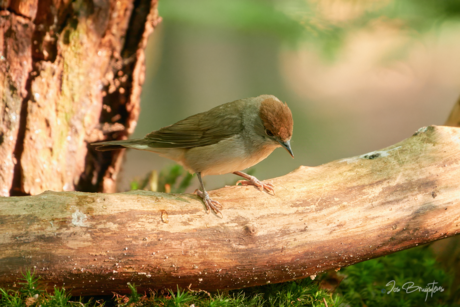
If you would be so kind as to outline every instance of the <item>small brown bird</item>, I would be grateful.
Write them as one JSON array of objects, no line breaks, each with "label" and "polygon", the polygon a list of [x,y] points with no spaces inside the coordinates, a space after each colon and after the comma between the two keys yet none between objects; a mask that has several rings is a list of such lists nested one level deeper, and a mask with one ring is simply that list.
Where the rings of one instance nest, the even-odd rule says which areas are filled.
[{"label": "small brown bird", "polygon": [[260,96],[237,100],[216,107],[208,111],[191,116],[174,124],[150,133],[145,138],[119,141],[112,141],[93,143],[98,151],[104,151],[129,148],[154,152],[161,156],[174,160],[191,172],[197,174],[202,191],[196,191],[203,200],[208,212],[211,208],[214,212],[219,215],[221,207],[220,203],[211,199],[205,189],[202,180],[202,176],[233,173],[246,179],[238,182],[244,185],[254,185],[262,191],[265,190],[270,193],[274,193],[274,187],[268,183],[262,183],[256,178],[240,171],[254,165],[266,158],[276,147],[283,147],[294,157],[290,144],[293,128],[293,121],[291,112],[288,106],[273,95],[262,95]]}]

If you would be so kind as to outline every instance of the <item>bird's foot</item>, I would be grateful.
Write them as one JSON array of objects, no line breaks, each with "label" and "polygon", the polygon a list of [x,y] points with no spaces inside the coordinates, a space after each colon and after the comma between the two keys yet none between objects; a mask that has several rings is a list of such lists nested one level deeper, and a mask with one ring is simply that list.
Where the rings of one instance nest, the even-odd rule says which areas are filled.
[{"label": "bird's foot", "polygon": [[213,200],[209,197],[208,193],[206,192],[203,193],[201,190],[197,189],[196,192],[198,196],[202,198],[204,203],[206,207],[206,211],[208,214],[211,209],[217,216],[223,218],[223,216],[221,212],[220,213],[220,209],[222,209],[222,205],[217,201]]},{"label": "bird's foot", "polygon": [[272,184],[268,183],[264,183],[260,181],[255,177],[253,176],[247,175],[246,179],[249,179],[247,180],[239,180],[236,184],[236,185],[240,184],[244,186],[250,185],[254,185],[256,187],[261,191],[267,190],[265,191],[270,194],[275,195],[275,192],[274,187]]}]

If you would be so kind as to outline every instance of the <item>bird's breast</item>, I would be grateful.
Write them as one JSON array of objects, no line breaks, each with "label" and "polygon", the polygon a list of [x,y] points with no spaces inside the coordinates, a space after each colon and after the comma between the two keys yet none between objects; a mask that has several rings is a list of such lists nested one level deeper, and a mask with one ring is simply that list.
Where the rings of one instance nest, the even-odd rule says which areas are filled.
[{"label": "bird's breast", "polygon": [[258,144],[256,141],[252,146],[246,147],[242,135],[236,135],[212,145],[193,148],[188,150],[185,154],[184,159],[184,163],[186,167],[196,172],[200,172],[204,175],[214,175],[230,173],[243,170],[256,164],[266,158],[277,146],[269,144]]}]

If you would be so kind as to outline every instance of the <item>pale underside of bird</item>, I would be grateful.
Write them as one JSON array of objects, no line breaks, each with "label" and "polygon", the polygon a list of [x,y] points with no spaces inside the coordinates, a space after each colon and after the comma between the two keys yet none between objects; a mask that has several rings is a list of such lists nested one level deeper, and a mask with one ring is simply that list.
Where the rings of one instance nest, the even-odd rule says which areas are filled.
[{"label": "pale underside of bird", "polygon": [[254,185],[262,191],[265,190],[270,193],[274,193],[274,187],[268,183],[263,183],[254,177],[241,172],[266,158],[276,147],[283,147],[293,156],[290,144],[293,128],[292,114],[288,106],[272,95],[259,95],[261,96],[242,99],[220,105],[206,112],[196,114],[174,124],[152,132],[142,139],[111,141],[93,143],[98,151],[114,150],[124,148],[130,148],[152,152],[175,161],[192,173],[196,173],[201,185],[201,191],[197,189],[197,193],[203,200],[208,212],[211,208],[218,216],[222,207],[220,203],[211,199],[205,189],[202,180],[202,176],[233,173],[248,180],[237,182],[246,185]]}]

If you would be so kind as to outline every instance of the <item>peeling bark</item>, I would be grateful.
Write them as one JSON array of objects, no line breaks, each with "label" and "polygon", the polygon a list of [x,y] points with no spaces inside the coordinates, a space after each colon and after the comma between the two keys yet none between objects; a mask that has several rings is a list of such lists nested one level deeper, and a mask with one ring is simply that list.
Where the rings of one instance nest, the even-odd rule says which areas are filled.
[{"label": "peeling bark", "polygon": [[126,138],[133,132],[139,113],[140,92],[144,74],[144,51],[148,36],[160,20],[156,8],[157,0],[104,1],[12,0],[0,4],[0,93],[0,160],[5,162],[0,167],[0,195],[35,195],[46,190],[63,191],[81,190],[115,192],[115,179],[121,164],[122,152],[99,153],[87,148],[87,143],[101,140]]},{"label": "peeling bark", "polygon": [[455,235],[460,231],[460,130],[456,128],[430,126],[421,129],[408,139],[382,150],[316,167],[302,167],[282,177],[270,180],[276,187],[276,196],[263,193],[253,187],[233,186],[210,192],[211,197],[224,205],[223,219],[205,213],[203,203],[196,195],[155,193],[143,191],[115,194],[95,194],[75,192],[46,192],[37,196],[0,198],[0,286],[10,288],[25,270],[35,270],[50,290],[53,286],[64,287],[74,295],[108,294],[112,291],[127,293],[127,282],[135,283],[141,291],[158,288],[192,287],[206,290],[231,289],[288,281],[315,275],[329,269],[338,268]]}]

